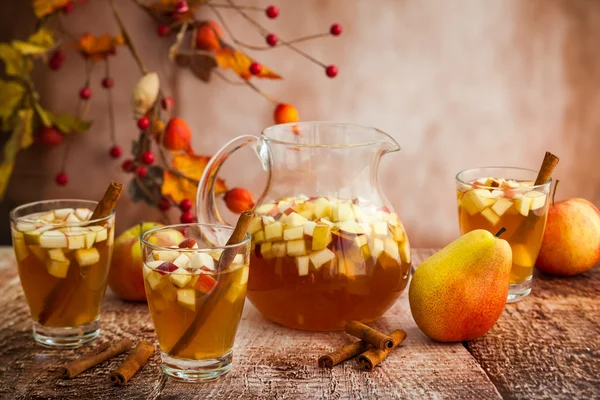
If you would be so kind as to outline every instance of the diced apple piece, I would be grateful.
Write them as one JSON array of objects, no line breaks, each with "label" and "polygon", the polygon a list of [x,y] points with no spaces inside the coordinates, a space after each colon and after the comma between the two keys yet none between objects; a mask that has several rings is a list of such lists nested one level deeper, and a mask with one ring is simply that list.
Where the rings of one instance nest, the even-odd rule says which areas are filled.
[{"label": "diced apple piece", "polygon": [[81,249],[86,247],[85,234],[84,234],[77,232],[68,232],[64,234],[67,236],[67,245],[68,249],[72,250]]},{"label": "diced apple piece", "polygon": [[373,234],[379,236],[387,236],[388,232],[388,226],[387,222],[383,221],[378,221],[373,223],[372,223],[371,227],[372,227]]},{"label": "diced apple piece", "polygon": [[247,232],[252,235],[257,232],[261,230],[263,226],[262,222],[262,218],[258,217],[254,217],[252,221],[250,223]]},{"label": "diced apple piece", "polygon": [[300,215],[308,220],[312,220],[316,218],[316,217],[315,213],[311,210],[303,210],[297,213],[301,214]]},{"label": "diced apple piece", "polygon": [[353,241],[354,246],[358,247],[359,248],[367,244],[367,236],[363,235],[359,235],[354,238]]},{"label": "diced apple piece", "polygon": [[270,259],[274,257],[272,251],[272,242],[265,242],[261,244],[260,250],[261,254],[264,259]]},{"label": "diced apple piece", "polygon": [[404,240],[404,241],[400,243],[399,248],[401,262],[409,264],[411,263],[411,257],[410,248],[408,240]]},{"label": "diced apple piece", "polygon": [[52,260],[59,261],[66,261],[67,259],[61,249],[55,248],[57,249],[49,249],[47,253],[49,258]]},{"label": "diced apple piece", "polygon": [[173,264],[169,262],[162,262],[162,264],[157,267],[156,270],[158,272],[162,275],[164,275],[169,272],[173,272],[177,270],[179,268]]},{"label": "diced apple piece", "polygon": [[280,222],[276,222],[265,226],[264,230],[265,232],[265,237],[266,241],[278,241],[283,239],[283,224]]},{"label": "diced apple piece", "polygon": [[110,226],[112,227],[109,227],[107,233],[106,246],[112,246],[114,243],[114,227]]},{"label": "diced apple piece", "polygon": [[39,244],[44,248],[66,248],[68,243],[67,244],[67,239],[66,235],[62,232],[53,230],[47,231],[42,233],[39,239]]},{"label": "diced apple piece", "polygon": [[[56,219],[65,219],[68,214],[67,214],[63,217],[55,217],[55,212],[51,211],[38,216],[36,220],[48,222],[52,222]],[[61,210],[56,210],[59,211]]]},{"label": "diced apple piece", "polygon": [[398,226],[391,226],[389,227],[392,234],[394,240],[398,242],[404,240],[405,234],[405,233],[404,229],[402,225]]},{"label": "diced apple piece", "polygon": [[340,222],[344,221],[355,220],[354,214],[352,210],[352,205],[349,203],[339,203],[333,207],[332,211],[333,211],[332,219],[336,222]]},{"label": "diced apple piece", "polygon": [[397,242],[391,238],[388,237],[384,239],[384,251],[382,251],[395,260],[400,261],[400,256]]},{"label": "diced apple piece", "polygon": [[307,223],[307,219],[299,214],[295,212],[291,212],[285,219],[285,224],[290,226],[299,227],[303,226],[306,221]]},{"label": "diced apple piece", "polygon": [[287,242],[287,254],[291,257],[295,257],[302,256],[306,255],[307,251],[306,246],[304,239],[300,239],[298,240],[292,240]]},{"label": "diced apple piece", "polygon": [[296,258],[295,257],[295,261],[299,277],[300,276],[304,276],[308,275],[309,271],[309,261],[310,261],[308,256],[301,256]]},{"label": "diced apple piece", "polygon": [[265,234],[263,230],[256,232],[253,237],[254,243],[257,244],[261,244],[261,243],[265,242]]},{"label": "diced apple piece", "polygon": [[96,248],[92,248],[88,249],[80,249],[75,251],[75,257],[77,261],[80,266],[88,266],[93,265],[99,262],[100,258],[100,254]]},{"label": "diced apple piece", "polygon": [[532,267],[536,261],[530,254],[525,245],[518,243],[511,245],[512,251],[512,259],[513,263],[523,267]]},{"label": "diced apple piece", "polygon": [[524,196],[519,194],[514,197],[514,205],[516,210],[521,214],[526,217],[528,216],[530,205],[532,199],[529,197]]},{"label": "diced apple piece", "polygon": [[357,221],[363,221],[363,219],[365,216],[365,214],[362,208],[356,204],[352,204],[352,209],[354,213],[355,217]]},{"label": "diced apple piece", "polygon": [[198,269],[204,267],[205,267],[211,270],[215,269],[214,259],[208,254],[200,252],[196,252],[191,255],[189,267],[194,269]]},{"label": "diced apple piece", "polygon": [[276,222],[275,218],[274,218],[271,216],[262,216],[262,218],[261,218],[263,226],[266,226],[272,224]]},{"label": "diced apple piece", "polygon": [[260,206],[255,209],[255,213],[258,215],[266,215],[268,214],[276,208],[276,205],[272,203],[268,203],[270,204],[265,204]]},{"label": "diced apple piece", "polygon": [[302,239],[304,235],[304,226],[298,226],[293,228],[285,229],[283,233],[283,239],[287,241],[289,240],[293,240]]},{"label": "diced apple piece", "polygon": [[38,245],[29,245],[28,248],[34,255],[36,258],[42,262],[46,262],[47,256],[47,251],[40,246]]},{"label": "diced apple piece", "polygon": [[28,231],[24,233],[24,239],[26,244],[29,244],[36,245],[40,243],[40,238],[43,233],[53,228],[51,227],[53,226],[44,226],[39,228],[32,231]]},{"label": "diced apple piece", "polygon": [[462,206],[463,206],[471,216],[476,214],[485,208],[490,206],[495,202],[494,197],[489,190],[483,189],[474,189],[465,193],[461,201]]},{"label": "diced apple piece", "polygon": [[91,216],[93,212],[89,209],[85,208],[77,208],[79,209],[75,209],[74,213],[77,218],[81,221],[87,221]]},{"label": "diced apple piece", "polygon": [[64,208],[62,209],[57,209],[53,211],[53,220],[55,216],[57,219],[66,220],[69,215],[74,213],[76,211],[72,208]]},{"label": "diced apple piece", "polygon": [[194,286],[195,289],[204,294],[206,294],[210,292],[216,284],[217,282],[213,276],[206,274],[202,274],[198,276],[198,280],[196,282]]},{"label": "diced apple piece", "polygon": [[530,210],[535,210],[541,208],[545,205],[546,201],[546,197],[545,193],[533,190],[534,191],[527,192],[524,196],[531,198],[530,207],[529,205]]},{"label": "diced apple piece", "polygon": [[91,226],[88,228],[92,231],[96,232],[96,236],[95,241],[97,242],[101,242],[107,239],[108,236],[108,232],[106,228],[101,226]]},{"label": "diced apple piece", "polygon": [[13,240],[13,247],[14,249],[17,262],[21,262],[27,258],[29,254],[28,248],[23,239],[17,239]]},{"label": "diced apple piece", "polygon": [[272,247],[271,252],[273,257],[284,257],[286,254],[286,243],[284,242],[274,242],[273,244],[272,242]]},{"label": "diced apple piece", "polygon": [[171,263],[178,257],[179,257],[180,253],[178,251],[170,250],[156,250],[153,252],[153,256],[154,260],[159,260]]},{"label": "diced apple piece", "polygon": [[188,309],[195,312],[196,298],[195,289],[177,289],[177,300],[179,304]]},{"label": "diced apple piece", "polygon": [[389,225],[393,226],[397,226],[399,222],[399,221],[398,217],[396,213],[384,213],[383,216],[384,221],[386,221]]},{"label": "diced apple piece", "polygon": [[171,262],[179,268],[183,268],[187,267],[190,261],[190,258],[185,254],[181,253]]},{"label": "diced apple piece", "polygon": [[164,263],[163,261],[155,261],[149,260],[151,261],[146,261],[145,265],[149,268],[153,270],[158,268],[158,267]]},{"label": "diced apple piece", "polygon": [[157,290],[160,288],[161,282],[163,278],[163,275],[158,272],[154,271],[151,272],[146,276],[147,281],[150,286],[152,290]]},{"label": "diced apple piece", "polygon": [[74,224],[78,224],[81,222],[73,213],[69,214],[65,220],[65,222],[67,225]]},{"label": "diced apple piece", "polygon": [[334,259],[335,257],[335,253],[326,247],[325,249],[311,253],[309,256],[309,258],[316,270],[322,267],[326,263]]},{"label": "diced apple piece", "polygon": [[36,229],[36,225],[32,223],[22,222],[18,222],[15,224],[15,228],[17,231],[24,232],[31,231]]},{"label": "diced apple piece", "polygon": [[319,198],[314,202],[315,206],[315,211],[314,211],[317,218],[328,217],[331,215],[331,204],[329,200],[325,198]]},{"label": "diced apple piece", "polygon": [[87,232],[84,234],[85,240],[85,248],[91,248],[95,242],[96,236],[96,232],[90,231],[91,232]]},{"label": "diced apple piece", "polygon": [[70,262],[68,259],[64,261],[59,261],[48,259],[46,266],[49,274],[58,278],[66,278]]},{"label": "diced apple piece", "polygon": [[384,251],[385,246],[383,240],[382,240],[378,238],[374,238],[372,242],[370,247],[370,251],[373,257],[378,258],[380,254]]},{"label": "diced apple piece", "polygon": [[506,211],[512,207],[513,203],[512,201],[505,198],[500,198],[491,206],[491,210],[493,210],[495,214],[501,217]]},{"label": "diced apple piece", "polygon": [[366,233],[364,227],[360,224],[353,220],[347,220],[349,221],[344,221],[339,223],[339,229],[345,233],[350,234],[362,234]]},{"label": "diced apple piece", "polygon": [[239,285],[243,285],[247,284],[248,279],[249,275],[249,268],[248,266],[244,266],[240,274],[240,276]]},{"label": "diced apple piece", "polygon": [[241,254],[237,254],[232,261],[232,264],[244,264],[244,256]]},{"label": "diced apple piece", "polygon": [[483,210],[482,209],[481,214],[492,226],[496,226],[499,221],[500,221],[500,217],[493,211],[489,208],[487,208]]},{"label": "diced apple piece", "polygon": [[319,224],[315,226],[313,233],[312,246],[311,245],[312,250],[321,250],[326,248],[331,241],[331,237],[330,228],[328,225]]},{"label": "diced apple piece", "polygon": [[303,230],[304,228],[304,235],[311,237],[313,236],[314,229],[316,225],[316,222],[312,221],[307,221],[304,225]]},{"label": "diced apple piece", "polygon": [[322,218],[320,218],[315,222],[319,224],[324,224],[330,226],[328,227],[333,227],[335,224],[328,219],[329,218],[324,217]]},{"label": "diced apple piece", "polygon": [[169,275],[170,280],[177,286],[181,288],[185,287],[190,281],[192,277],[191,273],[187,270],[183,268],[178,268]]}]

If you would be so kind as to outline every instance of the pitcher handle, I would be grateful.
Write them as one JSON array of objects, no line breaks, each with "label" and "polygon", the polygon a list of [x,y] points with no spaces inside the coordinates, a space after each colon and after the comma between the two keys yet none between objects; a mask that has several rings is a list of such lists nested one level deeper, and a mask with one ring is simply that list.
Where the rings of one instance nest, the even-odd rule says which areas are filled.
[{"label": "pitcher handle", "polygon": [[233,139],[227,143],[217,151],[207,164],[199,181],[196,202],[196,210],[199,223],[211,223],[226,224],[218,210],[215,193],[215,187],[219,170],[227,158],[237,150],[248,145],[252,145],[261,162],[263,168],[267,173],[267,183],[263,192],[257,202],[258,204],[267,191],[270,183],[271,173],[271,159],[268,147],[261,137],[250,135],[244,135]]}]

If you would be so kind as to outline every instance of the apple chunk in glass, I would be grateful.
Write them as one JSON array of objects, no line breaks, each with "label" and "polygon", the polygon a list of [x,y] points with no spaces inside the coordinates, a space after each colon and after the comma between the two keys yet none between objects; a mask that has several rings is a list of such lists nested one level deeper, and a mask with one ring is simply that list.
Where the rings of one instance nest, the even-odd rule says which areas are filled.
[{"label": "apple chunk in glass", "polygon": [[97,203],[93,201],[77,200],[52,200],[27,204],[14,209],[10,214],[13,246],[17,260],[19,276],[32,318],[34,339],[42,346],[57,348],[70,348],[77,347],[98,337],[100,307],[105,291],[114,238],[114,212],[104,218],[89,220]]},{"label": "apple chunk in glass", "polygon": [[[163,371],[174,379],[190,382],[203,382],[215,379],[230,371],[232,364],[232,351],[245,300],[249,268],[250,239],[249,235],[239,244],[225,245],[234,230],[230,227],[198,224],[180,224],[151,230],[142,235],[142,255],[144,262],[144,280],[149,308],[161,350]],[[174,230],[186,233],[179,248],[157,245],[157,237]],[[236,252],[231,265],[225,267],[218,262],[224,250]]]},{"label": "apple chunk in glass", "polygon": [[533,270],[542,242],[549,206],[548,195],[551,181],[538,185],[533,185],[538,173],[533,170],[505,167],[488,167],[461,171],[456,178],[459,224],[461,235],[476,229],[485,229],[495,234],[502,227],[507,228],[501,237],[508,241],[511,247],[513,261],[510,275],[508,303],[519,301],[530,293]]}]

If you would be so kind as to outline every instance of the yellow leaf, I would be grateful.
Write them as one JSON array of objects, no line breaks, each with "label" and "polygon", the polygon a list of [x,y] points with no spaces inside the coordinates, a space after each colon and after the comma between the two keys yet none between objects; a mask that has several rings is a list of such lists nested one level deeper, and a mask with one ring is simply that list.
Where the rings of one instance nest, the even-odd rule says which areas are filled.
[{"label": "yellow leaf", "polygon": [[18,113],[19,120],[11,136],[4,146],[2,163],[0,165],[0,199],[2,199],[10,178],[13,169],[16,156],[18,152],[24,143],[23,140],[28,141],[23,137],[27,135],[27,129],[31,130],[31,118],[33,114],[31,108],[26,110],[20,110]]},{"label": "yellow leaf", "polygon": [[25,55],[32,55],[41,54],[46,52],[53,47],[55,43],[53,37],[52,31],[46,28],[40,28],[37,32],[33,34],[29,37],[27,42],[20,41],[16,40],[12,41],[12,46],[22,54]]},{"label": "yellow leaf", "polygon": [[34,0],[33,3],[34,12],[35,16],[39,19],[56,11],[65,7],[71,0]]},{"label": "yellow leaf", "polygon": [[0,118],[5,120],[9,118],[14,114],[15,110],[21,102],[23,98],[25,91],[24,87],[18,83],[14,81],[6,81],[0,80]]},{"label": "yellow leaf", "polygon": [[32,123],[34,114],[33,109],[29,108],[25,108],[18,111],[17,114],[19,120],[13,133],[13,135],[16,135],[19,141],[19,145],[20,149],[24,149],[30,146],[33,142],[33,134]]},{"label": "yellow leaf", "polygon": [[49,48],[53,47],[55,43],[52,31],[48,28],[42,27],[28,38],[28,42],[34,44],[44,47]]},{"label": "yellow leaf", "polygon": [[[192,155],[185,153],[173,155],[172,163],[172,167],[186,177],[182,177],[165,169],[163,177],[162,193],[166,196],[170,196],[176,203],[180,202],[184,199],[189,199],[195,204],[198,182],[210,158],[206,156]],[[224,193],[227,189],[225,183],[222,179],[218,179],[215,191],[216,194]]]},{"label": "yellow leaf", "polygon": [[19,76],[23,77],[27,75],[31,70],[33,66],[32,59],[24,57],[21,53],[11,46],[5,43],[0,43],[0,58],[4,62],[5,68],[5,73],[10,76]]},{"label": "yellow leaf", "polygon": [[124,38],[120,35],[113,37],[107,34],[102,35],[97,37],[89,33],[81,35],[79,43],[74,47],[78,50],[87,58],[91,59],[93,61],[101,61],[106,59],[110,55],[114,55],[116,52],[116,47],[124,44]]},{"label": "yellow leaf", "polygon": [[280,76],[263,65],[259,74],[253,76],[250,72],[250,66],[253,62],[253,60],[245,54],[229,46],[225,46],[215,52],[216,59],[220,67],[224,69],[230,68],[238,75],[242,78],[247,80],[253,77],[275,79],[281,79],[281,76]]},{"label": "yellow leaf", "polygon": [[8,162],[0,164],[0,199],[1,201],[3,197],[11,175],[14,165],[14,161],[10,161],[12,162]]}]

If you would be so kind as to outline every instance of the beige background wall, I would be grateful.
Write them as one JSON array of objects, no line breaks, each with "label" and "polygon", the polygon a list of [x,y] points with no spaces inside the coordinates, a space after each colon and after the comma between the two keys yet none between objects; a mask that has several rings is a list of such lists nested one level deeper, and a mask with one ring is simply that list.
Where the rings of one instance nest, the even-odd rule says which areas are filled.
[{"label": "beige background wall", "polygon": [[[369,0],[278,0],[282,15],[274,21],[263,21],[284,39],[326,30],[333,21],[343,24],[344,35],[301,45],[306,51],[327,63],[336,63],[341,70],[337,79],[326,79],[322,70],[285,49],[252,54],[288,79],[282,82],[261,82],[261,86],[283,100],[295,104],[304,120],[336,120],[375,126],[395,136],[404,151],[386,157],[381,168],[381,185],[405,223],[413,246],[441,246],[458,235],[454,191],[454,174],[464,168],[486,165],[512,165],[536,168],[547,148],[562,157],[555,177],[562,180],[559,197],[584,196],[600,207],[600,169],[597,162],[600,148],[600,2],[593,0]],[[160,74],[168,92],[174,93],[178,114],[187,119],[194,130],[194,146],[198,152],[211,153],[236,134],[257,134],[272,122],[272,105],[249,90],[215,80],[208,85],[194,79],[187,71],[175,71],[166,59],[168,40],[156,38],[154,23],[129,1],[118,2],[146,63]],[[92,85],[95,95],[90,116],[96,121],[91,131],[75,139],[69,164],[70,185],[60,189],[53,182],[64,148],[47,150],[33,149],[19,157],[17,170],[0,210],[6,232],[6,213],[12,206],[29,201],[55,197],[100,197],[108,179],[127,180],[118,164],[107,157],[108,139],[105,96],[100,86],[103,68],[97,68]],[[58,72],[40,71],[38,78],[44,101],[57,111],[72,110],[83,82],[82,61],[71,51],[64,69]],[[113,61],[119,140],[124,148],[137,133],[129,109],[130,91],[139,74],[129,54],[123,49]],[[73,32],[118,32],[105,1],[94,0],[66,18]],[[34,27],[25,2],[2,2],[0,33],[4,41],[12,36],[25,37]],[[249,150],[235,159],[223,175],[230,186],[245,185],[258,193],[264,176]],[[140,220],[158,218],[151,208],[125,200],[118,206],[119,224],[122,229]],[[237,34],[252,42],[262,44],[262,38],[232,12],[225,13]],[[271,1],[243,1],[245,4],[267,6]]]}]

